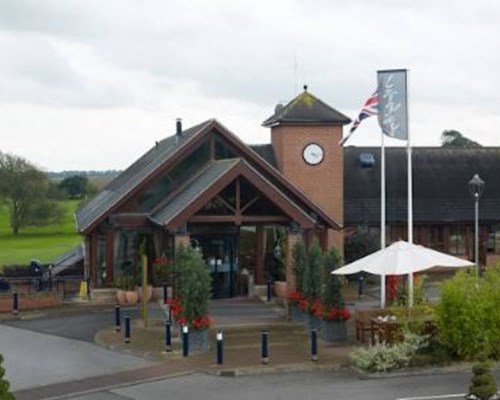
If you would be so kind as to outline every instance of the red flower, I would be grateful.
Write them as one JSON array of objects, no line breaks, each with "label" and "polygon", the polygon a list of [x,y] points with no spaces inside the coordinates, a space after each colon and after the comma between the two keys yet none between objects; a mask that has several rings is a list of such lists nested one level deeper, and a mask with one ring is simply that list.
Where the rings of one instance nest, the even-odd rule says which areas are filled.
[{"label": "red flower", "polygon": [[303,311],[307,311],[309,307],[309,304],[307,299],[301,298],[298,303],[298,307]]},{"label": "red flower", "polygon": [[310,309],[312,315],[322,318],[323,314],[323,307],[322,303],[318,300],[316,300],[311,307],[311,311]]},{"label": "red flower", "polygon": [[192,324],[191,324],[193,329],[208,329],[213,323],[213,319],[208,316],[201,316],[203,317],[198,317],[193,320]]},{"label": "red flower", "polygon": [[350,311],[346,308],[340,308],[332,307],[325,313],[324,314],[324,318],[329,321],[347,321],[350,317]]}]

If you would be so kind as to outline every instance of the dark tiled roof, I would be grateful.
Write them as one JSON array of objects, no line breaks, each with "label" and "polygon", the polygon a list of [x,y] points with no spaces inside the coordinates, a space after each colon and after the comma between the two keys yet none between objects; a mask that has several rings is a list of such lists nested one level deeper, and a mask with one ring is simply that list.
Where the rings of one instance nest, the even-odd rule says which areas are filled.
[{"label": "dark tiled roof", "polygon": [[261,157],[265,160],[272,166],[275,168],[279,168],[277,166],[277,161],[275,155],[274,150],[271,144],[261,144],[257,145],[250,145],[249,147],[253,150]]},{"label": "dark tiled roof", "polygon": [[116,178],[87,204],[76,212],[78,230],[82,231],[87,228],[115,205],[160,166],[179,148],[211,124],[214,120],[209,120],[183,131],[179,139],[175,134],[162,140],[141,157]]},{"label": "dark tiled roof", "polygon": [[203,193],[220,178],[232,168],[240,162],[239,158],[234,159],[229,159],[210,162],[205,170],[186,186],[184,190],[183,190],[171,199],[167,199],[166,204],[151,215],[151,220],[160,225],[166,224],[180,212],[190,203]]},{"label": "dark tiled roof", "polygon": [[344,125],[352,122],[349,118],[314,96],[306,90],[284,106],[277,106],[274,114],[262,123],[263,126],[271,126],[283,123],[311,123],[340,124]]},{"label": "dark tiled roof", "polygon": [[[413,216],[415,222],[430,222],[434,221],[453,222],[470,222],[474,220],[474,210],[473,201],[468,189],[467,183],[477,172],[486,183],[483,195],[480,201],[480,217],[482,221],[500,221],[500,186],[497,181],[500,174],[500,148],[462,149],[454,149],[413,147]],[[376,224],[380,222],[380,148],[346,147],[344,151],[344,198],[345,224],[349,225],[369,223]],[[406,148],[386,148],[386,170],[387,222],[407,222],[407,156]],[[364,153],[372,153],[375,159],[374,168],[362,168],[358,158]]]}]

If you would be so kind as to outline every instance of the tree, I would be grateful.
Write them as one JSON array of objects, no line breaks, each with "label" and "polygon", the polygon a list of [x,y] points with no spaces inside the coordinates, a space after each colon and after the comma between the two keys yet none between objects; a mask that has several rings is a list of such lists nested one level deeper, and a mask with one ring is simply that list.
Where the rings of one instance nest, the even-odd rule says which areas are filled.
[{"label": "tree", "polygon": [[338,275],[331,274],[332,271],[338,268],[341,264],[342,258],[336,249],[334,247],[328,251],[324,257],[323,270],[323,275],[322,279],[323,283],[322,294],[322,299],[323,305],[327,310],[333,308],[345,308],[345,303],[341,291],[341,282]]},{"label": "tree", "polygon": [[303,277],[303,288],[304,296],[311,304],[320,298],[321,293],[322,279],[322,274],[323,256],[321,248],[317,239],[314,239],[309,247],[307,257],[307,262]]},{"label": "tree", "polygon": [[481,148],[482,145],[464,136],[459,132],[455,130],[444,130],[441,136],[442,148]]},{"label": "tree", "polygon": [[74,199],[77,198],[82,198],[86,196],[88,192],[89,185],[89,181],[86,176],[78,175],[74,175],[63,179],[59,185],[60,188],[66,192],[69,197]]},{"label": "tree", "polygon": [[379,238],[372,234],[367,231],[366,229],[358,228],[354,233],[345,238],[344,252],[345,256],[345,262],[348,264],[357,260],[380,249],[380,243]]},{"label": "tree", "polygon": [[60,221],[62,214],[61,207],[55,202],[47,198],[48,187],[49,187],[47,175],[23,158],[13,155],[0,153],[0,198],[8,204],[10,215],[10,224],[13,234],[17,235],[22,227],[33,226],[41,226],[50,223]]},{"label": "tree", "polygon": [[7,380],[3,379],[5,373],[5,369],[2,366],[3,361],[3,357],[1,353],[0,356],[0,399],[5,400],[14,400],[15,398],[9,391],[10,384]]}]

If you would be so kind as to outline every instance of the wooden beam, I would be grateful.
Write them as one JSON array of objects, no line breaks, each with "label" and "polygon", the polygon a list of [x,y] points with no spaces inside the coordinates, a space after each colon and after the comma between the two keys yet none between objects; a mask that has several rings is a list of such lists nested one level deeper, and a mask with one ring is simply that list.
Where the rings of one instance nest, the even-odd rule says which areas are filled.
[{"label": "wooden beam", "polygon": [[[238,216],[234,215],[196,215],[189,218],[188,222],[193,223],[220,223],[227,222],[234,223],[238,220]],[[257,215],[247,216],[243,215],[240,217],[242,223],[286,223],[290,222],[290,218],[286,216],[279,216]]]},{"label": "wooden beam", "polygon": [[219,195],[217,195],[216,198],[217,199],[220,201],[235,214],[236,210],[232,205]]},{"label": "wooden beam", "polygon": [[256,195],[256,196],[246,203],[241,210],[241,213],[243,213],[252,205],[262,197],[260,195]]}]

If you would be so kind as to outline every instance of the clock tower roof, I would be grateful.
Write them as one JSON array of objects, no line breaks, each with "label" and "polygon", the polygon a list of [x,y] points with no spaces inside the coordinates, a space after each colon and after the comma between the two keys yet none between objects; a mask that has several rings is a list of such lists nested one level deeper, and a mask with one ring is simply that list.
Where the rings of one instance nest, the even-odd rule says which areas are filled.
[{"label": "clock tower roof", "polygon": [[345,125],[351,122],[350,118],[341,113],[313,95],[307,90],[307,86],[304,86],[304,91],[284,106],[280,104],[275,108],[275,113],[261,124],[266,127],[270,127],[283,124],[299,124],[306,123],[328,125]]}]

